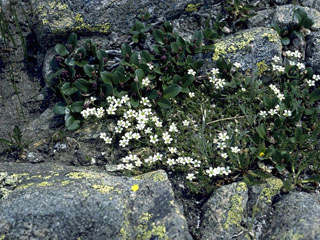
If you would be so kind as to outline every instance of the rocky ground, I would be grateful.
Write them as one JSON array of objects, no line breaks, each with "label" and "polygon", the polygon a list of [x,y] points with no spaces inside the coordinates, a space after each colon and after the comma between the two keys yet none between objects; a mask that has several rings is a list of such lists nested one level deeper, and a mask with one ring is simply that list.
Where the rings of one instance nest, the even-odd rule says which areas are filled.
[{"label": "rocky ground", "polygon": [[[275,177],[260,185],[248,186],[242,181],[220,187],[211,195],[204,198],[190,193],[179,177],[161,170],[135,177],[121,176],[113,171],[114,167],[110,163],[121,157],[121,153],[107,148],[97,137],[104,124],[88,124],[75,132],[65,132],[63,119],[54,115],[52,108],[55,100],[49,89],[45,87],[44,77],[49,71],[48,65],[54,44],[62,40],[72,31],[76,31],[84,37],[93,37],[107,48],[117,50],[122,43],[128,41],[127,31],[139,11],[148,10],[153,17],[154,24],[162,22],[164,18],[172,22],[178,32],[188,38],[193,31],[200,28],[208,16],[213,17],[220,13],[223,1],[149,1],[99,1],[38,1],[11,2],[19,17],[19,22],[27,45],[28,57],[24,57],[24,48],[14,23],[14,18],[10,18],[15,44],[6,45],[0,37],[0,138],[10,139],[15,125],[22,129],[21,145],[10,146],[0,142],[0,240],[13,239],[190,239],[210,240],[215,239],[320,239],[320,196],[318,192],[309,193],[296,191],[285,193],[281,191],[283,182]],[[228,49],[231,45],[237,48],[235,52],[214,52],[213,56],[224,55],[233,62],[242,61],[244,70],[252,68],[262,61],[269,64],[273,56],[282,56],[282,47],[280,38],[270,26],[274,23],[285,26],[291,17],[292,1],[269,0],[265,1],[251,1],[256,7],[258,13],[244,26],[230,25],[227,34],[218,45]],[[299,6],[303,7],[315,23],[305,41],[294,41],[303,53],[305,62],[320,72],[320,50],[318,42],[320,38],[320,3],[315,0],[301,0]],[[2,12],[9,14],[10,1],[2,1]],[[250,49],[242,46],[243,39],[249,43]],[[189,3],[196,7],[191,11],[187,11]],[[212,55],[206,58],[211,62]]]}]

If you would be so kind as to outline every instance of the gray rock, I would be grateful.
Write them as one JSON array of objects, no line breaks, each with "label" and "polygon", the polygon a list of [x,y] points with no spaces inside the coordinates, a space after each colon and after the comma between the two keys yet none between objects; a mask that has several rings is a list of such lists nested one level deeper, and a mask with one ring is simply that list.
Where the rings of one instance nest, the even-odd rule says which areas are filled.
[{"label": "gray rock", "polygon": [[320,2],[317,0],[302,0],[300,1],[303,6],[315,9],[318,11],[320,11]]},{"label": "gray rock", "polygon": [[306,52],[305,51],[306,60],[307,64],[308,64],[312,67],[315,72],[316,73],[320,73],[320,32],[313,32],[307,41]]},{"label": "gray rock", "polygon": [[262,10],[257,12],[256,15],[248,19],[248,24],[249,28],[258,27],[271,27],[272,25],[273,17],[275,13],[276,10],[274,9],[265,9],[267,10]]},{"label": "gray rock", "polygon": [[[286,26],[293,22],[298,23],[297,19],[292,17],[293,15],[294,6],[290,4],[291,5],[286,5],[277,7],[273,22],[281,27],[282,26]],[[312,25],[311,29],[317,31],[320,29],[320,12],[314,9],[306,7],[302,7],[297,5],[296,7],[298,8],[302,8],[314,22],[313,27]]]},{"label": "gray rock", "polygon": [[7,239],[117,239],[167,239],[186,240],[191,239],[185,219],[175,201],[171,185],[164,171],[152,172],[132,178],[111,176],[103,172],[49,164],[41,164],[33,165],[25,164],[3,163],[0,167],[0,171],[7,174],[6,178],[14,176],[16,180],[16,186],[12,187],[6,198],[0,199],[0,237]]},{"label": "gray rock", "polygon": [[89,1],[75,0],[70,0],[64,1],[58,0],[54,1],[42,0],[37,1],[32,1],[32,6],[36,16],[34,24],[34,29],[39,42],[42,47],[46,48],[54,43],[57,38],[62,37],[73,31],[88,34],[107,34],[111,32],[126,33],[129,29],[135,20],[137,15],[141,12],[148,12],[156,19],[160,17],[173,18],[185,11],[186,6],[193,1],[184,1],[180,0],[176,1],[171,0],[169,1],[160,0],[156,1],[144,0],[135,1],[129,0],[114,1],[98,0]]},{"label": "gray rock", "polygon": [[213,60],[215,61],[222,57],[229,59],[233,63],[237,62],[242,64],[241,68],[243,71],[250,70],[256,71],[258,74],[262,74],[268,67],[273,57],[277,56],[281,57],[282,47],[279,35],[278,36],[277,32],[270,28],[264,28],[260,27],[258,28],[254,28],[240,32],[231,36],[224,38],[220,41],[215,44],[215,50],[213,54]]},{"label": "gray rock", "polygon": [[40,153],[31,151],[32,152],[28,152],[26,157],[26,161],[30,163],[39,163],[44,161],[44,159],[42,155]]},{"label": "gray rock", "polygon": [[[201,240],[231,239],[245,239],[245,234],[238,234],[244,231],[241,223],[244,219],[245,212],[246,206],[248,199],[248,188],[244,182],[240,182],[224,186],[220,188],[215,192],[213,194],[203,207],[204,216],[201,223],[200,228],[202,235]],[[237,234],[239,238],[233,237]]]},{"label": "gray rock", "polygon": [[293,239],[316,240],[320,239],[320,198],[319,194],[310,194],[302,192],[291,192],[275,205],[275,211],[273,216],[269,223],[267,231],[264,235],[262,239],[274,239],[272,240]]}]

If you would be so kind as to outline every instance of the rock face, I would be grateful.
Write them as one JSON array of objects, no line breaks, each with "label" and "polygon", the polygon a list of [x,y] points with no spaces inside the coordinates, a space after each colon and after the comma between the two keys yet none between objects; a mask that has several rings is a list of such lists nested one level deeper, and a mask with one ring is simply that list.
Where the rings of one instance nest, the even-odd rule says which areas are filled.
[{"label": "rock face", "polygon": [[313,32],[309,38],[307,42],[306,55],[306,59],[307,63],[311,66],[316,73],[319,73],[320,71],[320,32]]},{"label": "rock face", "polygon": [[2,193],[6,188],[6,194],[1,194],[0,207],[0,239],[7,239],[147,239],[192,239],[188,232],[186,222],[179,207],[175,202],[172,190],[166,174],[162,171],[152,172],[132,178],[111,176],[103,172],[92,171],[57,165],[41,164],[36,165],[5,163],[0,166],[0,181]]},{"label": "rock face", "polygon": [[148,0],[140,0],[136,1],[128,0],[115,1],[111,0],[92,0],[94,1],[70,0],[64,1],[58,0],[50,1],[46,0],[32,1],[33,8],[36,16],[34,24],[35,31],[41,46],[47,48],[51,41],[59,36],[67,34],[73,31],[84,33],[95,33],[106,34],[110,32],[119,32],[126,33],[136,19],[138,13],[148,12],[155,18],[159,17],[174,18],[180,12],[184,12],[191,0],[185,1],[180,0],[176,1],[172,0],[169,1],[163,0],[152,1]]},{"label": "rock face", "polygon": [[246,30],[225,38],[215,44],[215,50],[213,54],[213,60],[215,61],[222,57],[229,59],[232,63],[239,62],[242,66],[242,70],[246,70],[251,69],[261,75],[266,69],[274,56],[281,56],[282,47],[279,35],[278,36],[277,32],[270,28],[251,28],[253,29]]},{"label": "rock face", "polygon": [[279,202],[275,206],[275,211],[273,216],[269,223],[270,223],[269,228],[267,232],[262,239],[272,239],[276,240],[285,239],[309,239],[316,240],[320,239],[320,200],[319,195],[314,195],[306,193],[298,192],[292,192]]},{"label": "rock face", "polygon": [[[241,223],[244,219],[245,211],[248,199],[248,188],[244,182],[240,182],[238,183],[234,183],[220,188],[214,193],[203,207],[204,215],[201,227],[202,236],[201,240],[229,239],[236,235],[240,232],[243,232],[243,227],[242,229]],[[240,239],[244,239],[242,235]]]}]

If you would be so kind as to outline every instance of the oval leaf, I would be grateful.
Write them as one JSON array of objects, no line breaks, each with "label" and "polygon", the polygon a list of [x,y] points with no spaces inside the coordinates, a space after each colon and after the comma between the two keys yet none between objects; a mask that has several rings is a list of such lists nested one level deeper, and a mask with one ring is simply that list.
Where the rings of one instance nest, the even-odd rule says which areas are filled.
[{"label": "oval leaf", "polygon": [[163,94],[163,98],[172,98],[176,96],[180,93],[182,88],[178,85],[177,84],[173,84],[169,86],[164,90]]},{"label": "oval leaf", "polygon": [[63,57],[69,54],[69,52],[64,45],[60,44],[56,44],[55,49],[58,54]]},{"label": "oval leaf", "polygon": [[80,79],[76,79],[76,81],[74,83],[75,87],[79,89],[81,92],[86,93],[87,93],[90,85],[89,81],[86,80],[82,78],[78,78]]},{"label": "oval leaf", "polygon": [[171,104],[169,100],[164,98],[160,98],[157,103],[159,107],[160,106],[162,108],[167,110],[171,108]]},{"label": "oval leaf", "polygon": [[65,110],[66,106],[64,103],[59,103],[55,104],[55,105],[53,109],[53,112],[57,115],[63,115],[65,114]]}]

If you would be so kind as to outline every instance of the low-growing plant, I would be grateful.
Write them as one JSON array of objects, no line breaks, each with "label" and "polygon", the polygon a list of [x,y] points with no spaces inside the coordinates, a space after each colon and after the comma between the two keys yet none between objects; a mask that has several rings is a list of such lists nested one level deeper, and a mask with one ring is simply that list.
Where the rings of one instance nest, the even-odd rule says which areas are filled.
[{"label": "low-growing plant", "polygon": [[13,133],[8,132],[8,137],[10,138],[0,138],[0,142],[10,147],[12,151],[13,150],[16,150],[21,152],[21,151],[27,147],[27,145],[22,139],[22,133],[19,127],[20,126],[14,126]]},{"label": "low-growing plant", "polygon": [[[96,106],[103,107],[107,105],[106,97],[111,96],[121,97],[127,94],[129,96],[132,106],[137,107],[140,99],[144,97],[163,109],[171,109],[171,99],[181,93],[185,94],[189,92],[189,87],[194,82],[195,78],[194,74],[202,65],[202,60],[196,60],[192,56],[201,51],[202,37],[201,32],[196,32],[193,37],[191,42],[186,41],[173,32],[173,28],[167,21],[158,29],[152,30],[151,34],[154,44],[152,50],[135,51],[131,46],[125,43],[121,47],[121,54],[123,58],[119,65],[114,69],[108,69],[107,63],[108,55],[105,50],[98,48],[97,44],[87,41],[83,47],[77,47],[77,35],[73,33],[68,38],[67,45],[57,44],[55,48],[57,55],[52,59],[51,64],[53,71],[47,78],[47,82],[50,87],[64,99],[64,102],[56,105],[54,111],[58,114],[65,115],[66,127],[70,130],[74,130],[80,127],[81,116],[79,113],[89,104],[85,101],[89,96]],[[141,37],[138,32],[133,31],[133,41],[138,42]],[[140,22],[135,24],[135,28],[142,23]]]},{"label": "low-growing plant", "polygon": [[241,25],[247,21],[247,20],[255,15],[254,10],[255,9],[254,5],[250,4],[249,4],[247,0],[227,0],[224,5],[224,8],[227,12],[227,17],[233,25]]}]

